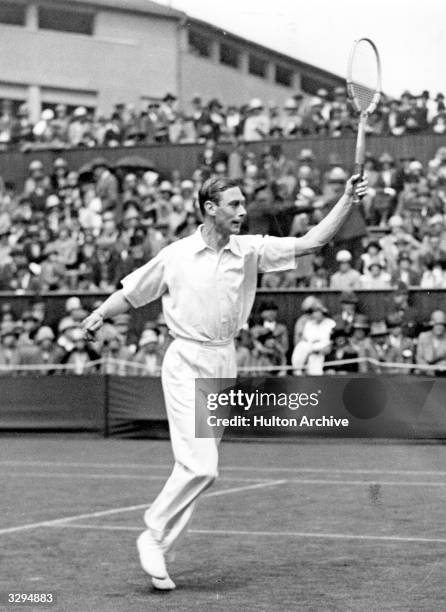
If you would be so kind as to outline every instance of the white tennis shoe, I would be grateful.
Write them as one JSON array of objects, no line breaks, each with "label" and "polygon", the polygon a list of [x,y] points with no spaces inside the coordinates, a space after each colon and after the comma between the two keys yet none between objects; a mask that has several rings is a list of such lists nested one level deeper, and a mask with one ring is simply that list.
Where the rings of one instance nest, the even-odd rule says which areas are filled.
[{"label": "white tennis shoe", "polygon": [[137,538],[137,547],[141,565],[144,571],[151,576],[154,588],[161,590],[173,590],[176,586],[168,575],[163,552],[162,547],[152,534],[150,530],[146,530]]}]

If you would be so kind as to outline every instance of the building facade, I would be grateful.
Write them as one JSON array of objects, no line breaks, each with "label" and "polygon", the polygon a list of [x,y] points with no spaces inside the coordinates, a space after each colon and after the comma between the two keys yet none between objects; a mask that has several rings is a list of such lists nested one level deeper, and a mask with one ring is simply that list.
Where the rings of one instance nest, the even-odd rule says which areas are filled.
[{"label": "building facade", "polygon": [[188,17],[182,12],[145,0],[1,0],[0,5],[0,100],[12,100],[14,104],[28,102],[33,120],[37,119],[42,108],[60,103],[66,104],[70,107],[82,105],[108,114],[116,103],[130,102],[138,105],[154,99],[161,99],[167,91],[177,95],[181,106],[186,107],[193,94],[200,93],[205,98],[217,97],[224,103],[240,104],[255,96],[279,103],[300,89],[313,94],[318,87],[332,87],[343,83],[340,77],[223,31],[215,26]]}]

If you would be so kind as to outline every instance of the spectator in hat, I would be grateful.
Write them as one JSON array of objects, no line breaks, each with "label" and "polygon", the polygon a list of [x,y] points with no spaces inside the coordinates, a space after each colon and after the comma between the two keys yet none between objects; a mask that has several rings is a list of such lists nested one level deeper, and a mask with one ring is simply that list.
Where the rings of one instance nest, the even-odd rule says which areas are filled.
[{"label": "spectator in hat", "polygon": [[162,359],[158,339],[158,332],[154,329],[145,329],[141,335],[139,342],[139,350],[133,358],[132,361],[133,365],[132,370],[133,375],[140,376],[160,376],[161,372],[161,365]]},{"label": "spectator in hat", "polygon": [[115,210],[118,218],[120,211],[116,209],[119,201],[119,191],[117,178],[111,173],[109,163],[103,158],[96,158],[91,164],[95,181],[95,195],[100,199],[102,206],[102,211]]},{"label": "spectator in hat", "polygon": [[[396,313],[387,315],[386,320],[389,332],[388,340],[390,346],[388,354],[389,362],[406,364],[413,363],[414,359],[415,348],[414,341],[404,334],[404,328],[401,316]],[[405,369],[396,367],[387,369],[387,374],[411,374],[411,369],[409,368]]]},{"label": "spectator in hat", "polygon": [[303,326],[301,338],[295,346],[292,354],[291,361],[295,375],[300,375],[304,373],[311,375],[321,375],[323,372],[323,366],[325,355],[329,352],[331,344],[330,335],[335,324],[334,320],[327,316],[328,312],[326,308],[321,301],[316,299],[313,303],[311,307],[307,312],[310,316]]},{"label": "spectator in hat", "polygon": [[361,351],[359,357],[375,361],[374,362],[366,361],[361,361],[359,367],[360,373],[371,373],[380,374],[388,372],[386,368],[378,363],[390,362],[389,355],[390,348],[389,337],[389,331],[385,320],[373,321],[370,328],[369,336],[364,343]]},{"label": "spectator in hat", "polygon": [[[64,352],[62,348],[55,343],[55,335],[52,329],[48,326],[41,326],[38,330],[35,336],[34,341],[39,350],[39,355],[40,363],[46,365],[58,364],[61,362]],[[54,370],[45,370],[41,373],[50,374],[54,373]]]},{"label": "spectator in hat", "polygon": [[358,358],[358,354],[349,342],[349,335],[344,326],[335,326],[331,332],[331,346],[329,351],[325,358],[325,362],[331,365],[324,365],[323,369],[325,374],[331,374],[346,375],[346,374],[358,372],[358,363],[330,363],[333,362],[356,359]]},{"label": "spectator in hat", "polygon": [[420,283],[421,277],[420,273],[414,264],[408,251],[402,251],[398,256],[396,268],[394,270],[391,277],[391,285],[394,286],[401,282],[408,286],[418,286]]},{"label": "spectator in hat", "polygon": [[103,374],[122,376],[132,375],[132,371],[131,362],[133,358],[133,353],[125,344],[125,340],[117,330],[111,328],[107,334],[103,334],[100,340],[100,352],[103,362],[100,367],[100,372]]},{"label": "spectator in hat", "polygon": [[360,268],[363,273],[367,270],[372,263],[378,263],[384,268],[386,268],[386,261],[382,252],[381,246],[378,241],[372,238],[367,242],[365,252],[361,255],[360,260]]},{"label": "spectator in hat", "polygon": [[359,299],[354,291],[343,291],[340,296],[340,312],[333,316],[337,328],[343,328],[349,336],[353,329],[353,323],[357,314],[358,305]]},{"label": "spectator in hat", "polygon": [[423,289],[441,289],[446,288],[446,259],[442,259],[426,258],[424,264],[424,270],[421,277],[420,286]]},{"label": "spectator in hat", "polygon": [[[429,323],[430,331],[422,332],[418,338],[416,353],[416,363],[419,365],[437,365],[439,369],[435,371],[435,375],[440,375],[444,376],[446,371],[446,315],[444,311],[440,310],[435,310],[431,315]],[[419,373],[425,373],[421,369]]]},{"label": "spectator in hat", "polygon": [[411,338],[417,337],[422,328],[422,324],[418,310],[411,305],[409,299],[409,288],[405,283],[400,281],[396,285],[389,301],[385,305],[385,309],[386,313],[391,314],[396,313],[401,317],[402,321],[404,334]]},{"label": "spectator in hat", "polygon": [[408,107],[401,112],[400,120],[405,129],[405,133],[410,134],[415,134],[427,129],[427,109],[418,106],[418,101],[416,96],[412,95],[409,98]]},{"label": "spectator in hat", "polygon": [[383,265],[380,261],[372,261],[361,277],[361,288],[366,290],[391,289],[391,277]]},{"label": "spectator in hat", "polygon": [[243,135],[244,140],[249,142],[263,140],[269,135],[270,125],[269,119],[265,112],[264,106],[261,100],[256,97],[249,102],[249,113],[244,124]]},{"label": "spectator in hat", "polygon": [[302,116],[299,112],[299,106],[296,100],[291,97],[285,101],[284,108],[284,114],[280,120],[280,126],[282,134],[286,138],[293,138],[302,135],[302,130],[303,120]]},{"label": "spectator in hat", "polygon": [[361,276],[359,272],[352,267],[352,256],[350,252],[344,249],[342,249],[336,253],[336,261],[338,264],[338,270],[331,276],[330,283],[330,288],[342,291],[352,291],[361,287]]},{"label": "spectator in hat", "polygon": [[317,97],[312,97],[309,110],[303,119],[302,128],[303,135],[323,135],[327,133],[327,121],[322,114],[323,102],[321,98]]},{"label": "spectator in hat", "polygon": [[17,345],[19,333],[15,323],[11,322],[12,323],[2,323],[0,327],[0,375],[3,374],[14,373],[20,361],[20,353]]},{"label": "spectator in hat", "polygon": [[269,375],[281,375],[283,372],[276,369],[286,364],[286,359],[280,344],[272,331],[264,328],[260,333],[253,334],[253,348],[251,352],[250,359],[251,375],[255,376],[257,375],[264,376],[267,372],[266,368],[271,368]]},{"label": "spectator in hat", "polygon": [[81,145],[85,142],[85,139],[91,128],[90,121],[89,123],[87,108],[81,106],[74,109],[72,116],[72,119],[68,127],[68,141],[73,148]]},{"label": "spectator in hat", "polygon": [[363,350],[367,343],[368,333],[370,329],[369,321],[367,316],[363,314],[356,314],[356,315],[353,321],[350,339],[350,343],[354,351],[359,355],[363,354]]},{"label": "spectator in hat", "polygon": [[98,365],[90,363],[99,359],[99,354],[86,342],[85,335],[82,329],[78,327],[74,327],[71,332],[71,339],[73,346],[73,348],[65,353],[61,360],[61,363],[67,365],[67,371],[77,375],[82,375],[94,373],[98,369]]},{"label": "spectator in hat", "polygon": [[379,239],[379,243],[382,249],[383,255],[391,270],[394,268],[399,252],[398,244],[405,249],[409,248],[418,251],[420,246],[419,242],[412,237],[405,229],[403,220],[401,216],[395,215],[390,218],[388,224],[391,233]]},{"label": "spectator in hat", "polygon": [[265,301],[260,304],[259,311],[260,319],[261,321],[259,325],[253,327],[251,331],[254,337],[266,331],[264,330],[271,332],[277,347],[285,357],[288,351],[289,345],[288,330],[284,324],[277,321],[278,309],[277,303],[272,300],[268,301]]},{"label": "spectator in hat", "polygon": [[313,295],[309,295],[304,298],[301,304],[301,308],[300,309],[302,314],[297,318],[294,325],[293,340],[293,347],[302,339],[302,335],[303,329],[307,321],[311,320],[312,309],[314,305],[318,303],[318,298]]}]

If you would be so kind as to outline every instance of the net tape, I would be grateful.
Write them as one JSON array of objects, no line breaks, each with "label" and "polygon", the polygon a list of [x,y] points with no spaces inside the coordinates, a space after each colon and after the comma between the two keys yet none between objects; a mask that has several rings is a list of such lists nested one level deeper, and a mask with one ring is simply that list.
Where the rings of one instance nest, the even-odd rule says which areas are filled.
[{"label": "net tape", "polygon": [[[361,357],[357,358],[336,360],[324,362],[323,367],[332,367],[355,364],[366,363],[384,368],[400,369],[403,374],[405,370],[416,370],[422,372],[427,372],[446,371],[446,364],[432,364],[434,365],[393,362],[382,362],[369,357]],[[13,365],[0,365],[0,372],[7,373],[28,373],[60,371],[69,373],[74,372],[80,368],[77,364],[49,364]],[[102,358],[97,360],[86,362],[82,365],[85,370],[91,369],[102,365],[107,366],[126,367],[135,370],[146,371],[144,364],[137,363],[129,361],[111,358]],[[254,366],[240,367],[237,370],[241,373],[257,372],[292,373],[296,368],[292,366]]]}]

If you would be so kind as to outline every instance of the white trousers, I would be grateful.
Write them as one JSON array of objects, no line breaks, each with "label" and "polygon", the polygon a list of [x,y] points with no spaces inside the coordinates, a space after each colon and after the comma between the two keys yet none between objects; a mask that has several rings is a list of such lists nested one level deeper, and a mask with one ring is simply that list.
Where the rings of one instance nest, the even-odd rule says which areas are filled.
[{"label": "white trousers", "polygon": [[218,474],[218,450],[219,438],[195,438],[195,378],[236,378],[236,362],[234,342],[221,346],[207,345],[177,338],[172,343],[167,350],[162,367],[162,381],[172,446],[175,462],[173,470],[164,487],[152,505],[145,513],[145,523],[155,534],[165,549],[169,549],[185,528],[191,516],[197,497],[212,484]]}]

